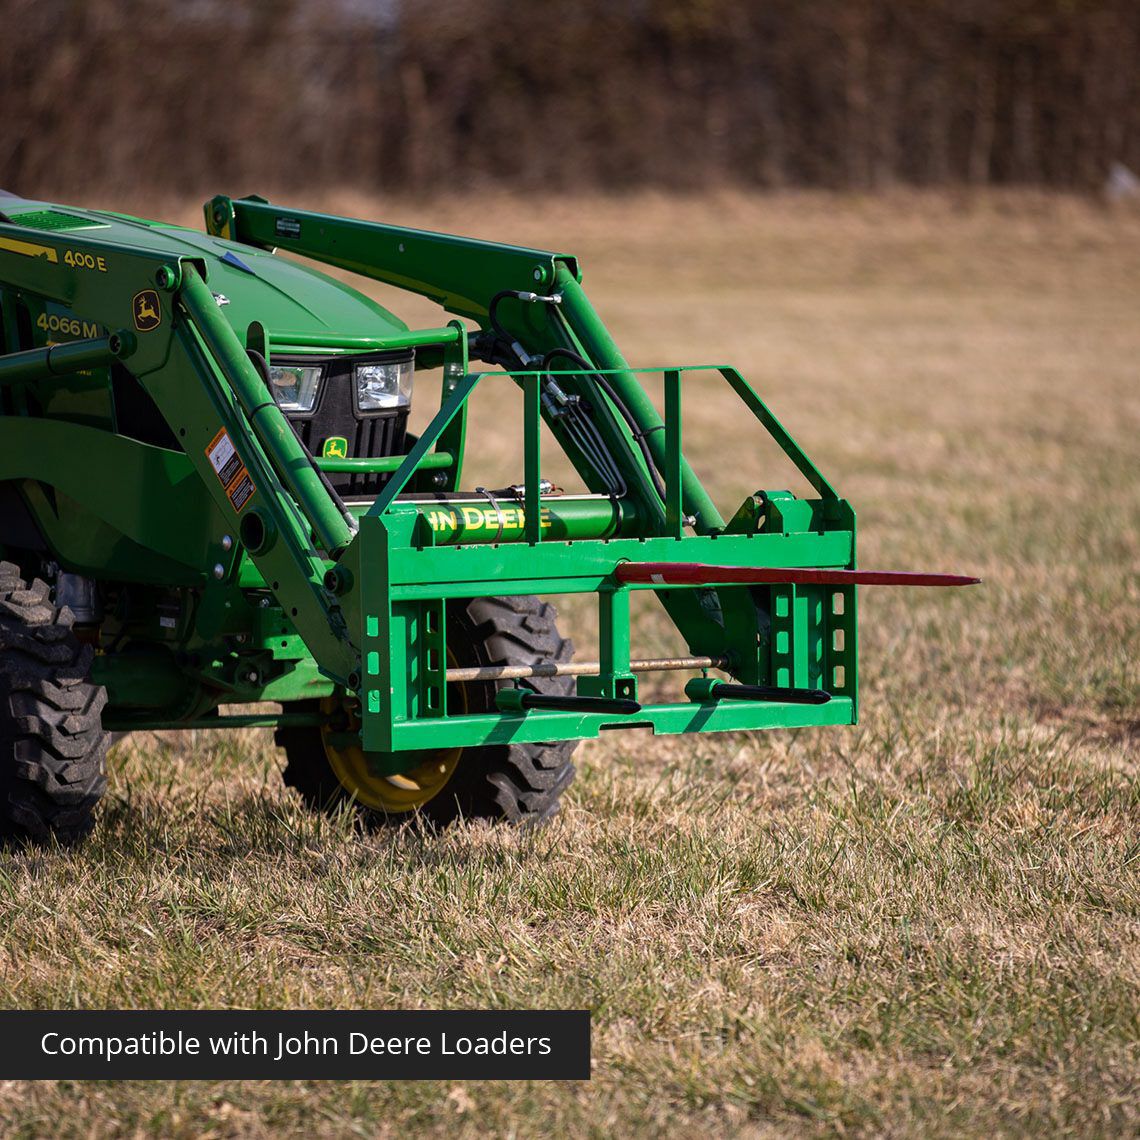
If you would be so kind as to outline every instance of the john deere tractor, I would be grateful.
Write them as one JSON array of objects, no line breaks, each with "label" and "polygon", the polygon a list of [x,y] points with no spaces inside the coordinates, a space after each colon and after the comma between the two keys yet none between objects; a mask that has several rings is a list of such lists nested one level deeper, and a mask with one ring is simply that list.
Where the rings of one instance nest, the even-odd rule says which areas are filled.
[{"label": "john deere tractor", "polygon": [[[353,810],[365,824],[483,817],[535,822],[551,816],[571,778],[574,742],[630,726],[670,734],[854,723],[857,714],[856,587],[860,582],[957,583],[957,578],[855,571],[855,516],[737,370],[712,369],[808,481],[812,498],[765,488],[722,513],[691,470],[682,447],[682,399],[694,368],[663,369],[663,416],[587,301],[575,257],[279,207],[259,198],[215,198],[205,206],[206,231],[0,195],[0,835],[10,840],[74,840],[88,832],[102,791],[109,734],[148,729],[274,727],[287,780],[311,807]],[[468,403],[476,389],[521,409],[522,469],[511,486],[470,488],[463,480]],[[431,299],[452,319],[415,329],[357,290],[301,263],[302,257]],[[681,657],[635,658],[630,641],[630,598],[636,589],[653,593],[688,649]],[[549,598],[582,593],[596,596],[598,659],[575,661]],[[416,376],[439,375],[440,407],[419,435],[408,429]],[[566,454],[585,490],[559,493],[544,477],[543,439]],[[653,670],[676,675],[672,701],[643,704],[638,679]]]}]

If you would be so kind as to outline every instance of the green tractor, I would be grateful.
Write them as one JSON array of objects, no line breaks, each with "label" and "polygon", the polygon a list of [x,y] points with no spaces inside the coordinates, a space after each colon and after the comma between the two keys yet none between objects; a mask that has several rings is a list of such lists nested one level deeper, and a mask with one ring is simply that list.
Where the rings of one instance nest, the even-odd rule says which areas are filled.
[{"label": "green tractor", "polygon": [[[855,723],[857,583],[957,584],[964,578],[855,571],[855,516],[735,369],[714,370],[815,489],[812,498],[759,490],[725,518],[682,454],[682,393],[693,368],[663,370],[663,416],[587,301],[574,257],[278,207],[256,197],[208,202],[205,233],[136,218],[0,195],[0,837],[9,841],[78,839],[89,831],[102,790],[109,735],[147,729],[272,726],[285,757],[284,778],[315,809],[349,805],[365,824],[479,818],[537,821],[550,817],[571,778],[574,742],[620,727],[680,734]],[[515,485],[492,489],[462,486],[469,398],[478,385],[493,385],[495,400],[521,402],[523,468]],[[277,250],[425,296],[453,317],[435,327],[413,329],[363,294]],[[639,659],[631,656],[631,591],[652,590],[689,649],[683,657]],[[597,595],[598,660],[574,661],[549,597]],[[440,407],[419,435],[407,421],[417,374],[438,374]],[[563,450],[585,490],[559,493],[543,476],[542,440]],[[679,673],[674,701],[641,703],[638,677],[652,670]]]}]

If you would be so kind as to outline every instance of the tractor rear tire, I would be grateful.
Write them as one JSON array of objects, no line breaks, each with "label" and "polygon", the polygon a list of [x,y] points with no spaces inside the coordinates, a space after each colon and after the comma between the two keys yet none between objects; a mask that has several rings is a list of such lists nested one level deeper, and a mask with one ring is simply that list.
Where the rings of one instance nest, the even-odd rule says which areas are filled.
[{"label": "tractor rear tire", "polygon": [[[442,784],[427,784],[423,798],[393,789],[392,778],[363,776],[353,787],[333,767],[341,753],[331,755],[318,728],[281,728],[275,738],[287,755],[283,779],[314,810],[336,811],[350,804],[366,827],[398,825],[412,818],[438,828],[460,819],[506,820],[517,825],[547,822],[558,810],[561,795],[574,777],[571,757],[577,741],[479,747],[419,753],[412,775],[421,770]],[[555,607],[532,596],[475,598],[448,605],[447,638],[449,662],[455,666],[496,665],[532,665],[541,662],[569,662],[573,653],[572,643],[558,634]],[[495,691],[511,683],[479,682],[448,685],[448,707],[474,713],[495,712]],[[526,683],[545,694],[569,695],[575,691],[573,677],[532,678]]]},{"label": "tractor rear tire", "polygon": [[17,566],[0,562],[0,842],[8,844],[60,842],[69,845],[88,835],[94,824],[94,811],[106,787],[105,759],[110,740],[100,721],[106,698],[105,690],[88,679],[94,650],[80,643],[72,629],[74,619],[70,609],[53,605],[48,585],[37,579],[26,585]]}]

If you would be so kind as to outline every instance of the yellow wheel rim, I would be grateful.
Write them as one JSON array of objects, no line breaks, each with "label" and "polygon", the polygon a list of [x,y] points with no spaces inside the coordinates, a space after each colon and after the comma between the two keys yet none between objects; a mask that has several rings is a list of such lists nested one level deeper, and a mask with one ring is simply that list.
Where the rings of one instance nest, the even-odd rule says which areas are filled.
[{"label": "yellow wheel rim", "polygon": [[[414,812],[440,793],[454,774],[462,754],[463,748],[409,754],[409,758],[422,757],[420,762],[403,773],[385,775],[375,772],[368,755],[359,744],[335,747],[330,740],[337,733],[329,722],[320,729],[327,760],[338,780],[349,796],[364,807],[389,814]],[[358,704],[331,697],[321,701],[321,711],[327,714],[348,713],[349,731],[356,732],[360,727]],[[457,702],[462,712],[467,712],[466,690],[463,685],[455,685],[449,695],[449,702]],[[449,663],[455,663],[448,650]]]}]

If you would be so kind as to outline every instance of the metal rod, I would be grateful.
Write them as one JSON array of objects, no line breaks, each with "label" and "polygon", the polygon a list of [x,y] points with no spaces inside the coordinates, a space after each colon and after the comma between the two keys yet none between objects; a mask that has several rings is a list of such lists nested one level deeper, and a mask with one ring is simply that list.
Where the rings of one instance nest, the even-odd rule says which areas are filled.
[{"label": "metal rod", "polygon": [[664,470],[666,493],[666,532],[670,537],[681,538],[684,532],[684,520],[683,499],[684,483],[682,447],[682,412],[680,371],[673,369],[664,373],[665,397],[665,463]]},{"label": "metal rod", "polygon": [[523,379],[524,421],[524,502],[525,506],[523,523],[524,537],[527,542],[536,543],[542,539],[541,501],[541,463],[540,448],[541,434],[540,376],[527,374]]},{"label": "metal rod", "polygon": [[697,563],[636,562],[622,562],[615,567],[614,578],[621,583],[681,586],[697,586],[732,583],[753,584],[948,586],[961,586],[980,583],[978,578],[954,574],[810,568],[774,567],[721,566]]},{"label": "metal rod", "polygon": [[318,727],[326,723],[328,718],[317,714],[299,713],[253,714],[209,717],[180,722],[162,721],[133,721],[128,718],[106,721],[103,727],[111,731],[123,732],[136,731],[164,731],[202,729],[278,727]]},{"label": "metal rod", "polygon": [[417,330],[410,330],[384,337],[353,337],[339,334],[299,333],[270,335],[270,344],[298,347],[382,351],[456,343],[459,337],[458,327],[450,326]]},{"label": "metal rod", "polygon": [[133,339],[116,333],[105,337],[85,339],[49,345],[44,347],[0,356],[0,384],[37,382],[87,370],[107,367],[114,361],[129,355]]},{"label": "metal rod", "polygon": [[504,712],[526,712],[532,709],[539,709],[585,713],[610,713],[620,715],[633,715],[641,711],[642,706],[634,699],[587,696],[557,695],[535,693],[528,690],[515,688],[503,690],[496,694],[496,705]]},{"label": "metal rod", "polygon": [[[345,458],[332,458],[316,457],[315,462],[322,471],[333,473],[390,473],[396,471],[406,458],[404,454],[370,458],[349,457]],[[450,451],[430,452],[416,465],[418,469],[433,469],[448,468],[454,465],[454,456]]]},{"label": "metal rod", "polygon": [[[449,668],[446,673],[447,682],[466,682],[508,680],[516,680],[539,677],[598,675],[600,671],[600,661],[582,661],[565,663],[547,662],[532,666],[491,666],[456,668]],[[728,666],[728,658],[722,657],[686,657],[639,659],[630,661],[630,669],[634,673],[716,668],[725,670]]]},{"label": "metal rod", "polygon": [[829,703],[832,698],[829,692],[819,689],[736,684],[725,683],[714,679],[695,678],[687,684],[685,691],[691,700],[705,702],[726,700],[749,701],[764,701],[816,705]]}]

